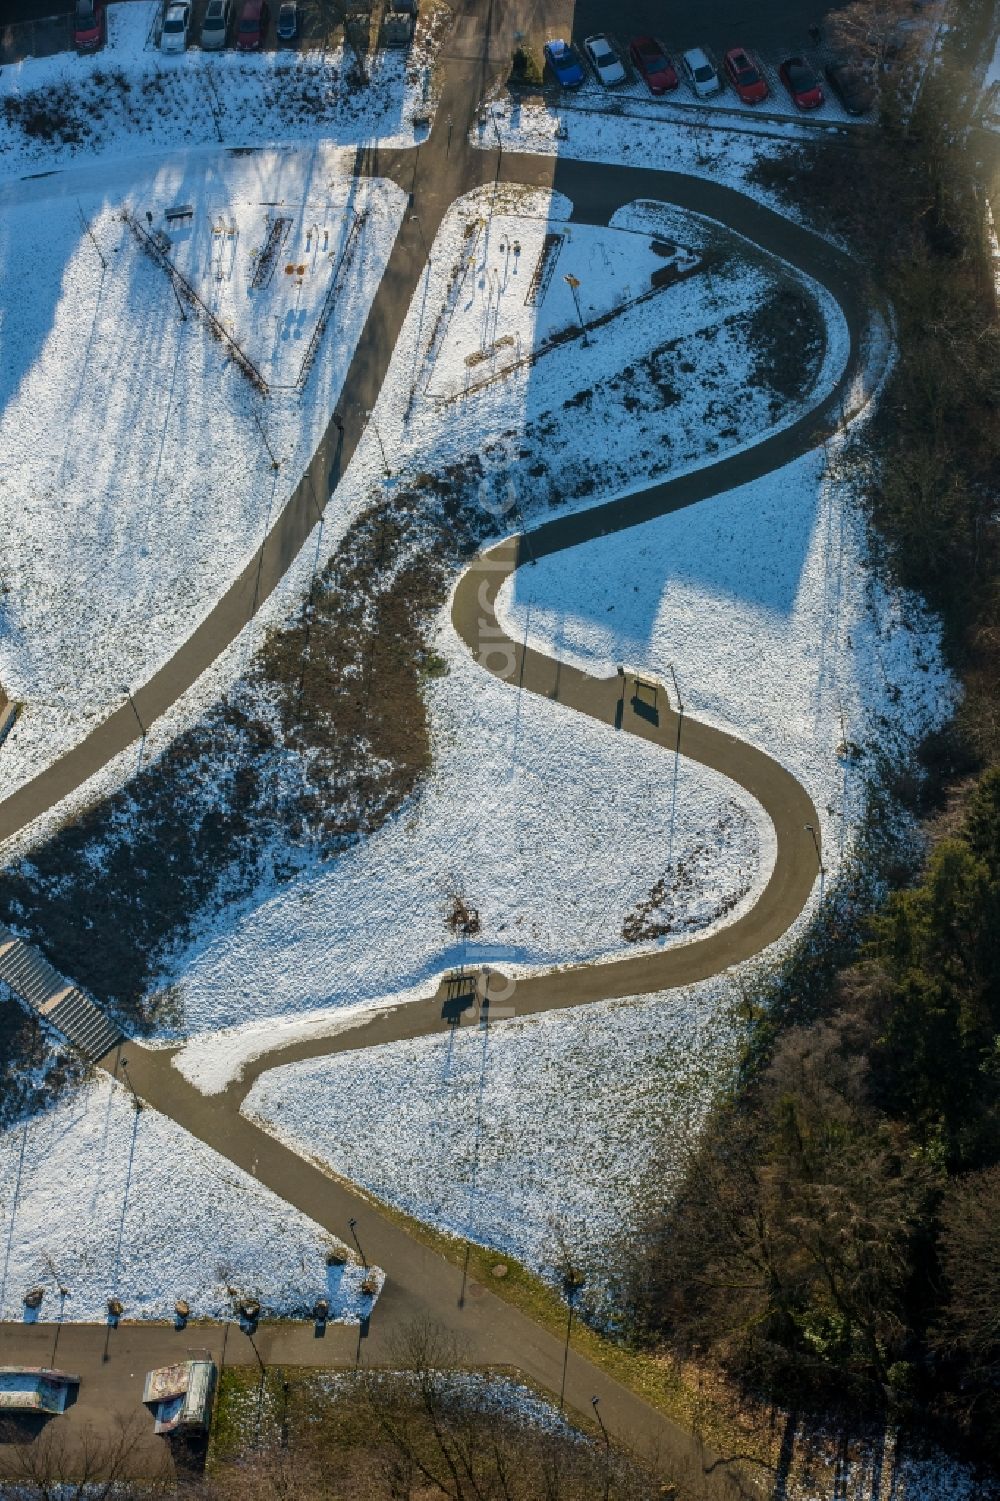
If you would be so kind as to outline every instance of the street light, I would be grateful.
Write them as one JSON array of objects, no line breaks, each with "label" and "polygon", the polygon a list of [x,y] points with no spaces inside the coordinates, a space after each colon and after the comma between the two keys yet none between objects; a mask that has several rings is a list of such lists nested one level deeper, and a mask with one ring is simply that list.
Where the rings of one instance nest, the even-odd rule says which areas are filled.
[{"label": "street light", "polygon": [[349,1228],[358,1250],[364,1270],[368,1270],[368,1264],[363,1250],[356,1232],[357,1220],[352,1217],[349,1221]]},{"label": "street light", "polygon": [[574,1300],[583,1283],[583,1277],[576,1269],[570,1268],[564,1276],[563,1285],[569,1308],[567,1324],[559,1404],[560,1413],[564,1412],[566,1382],[571,1333],[574,1310]]},{"label": "street light", "polygon": [[376,437],[382,458],[385,478],[389,478],[391,474],[382,438],[373,414],[372,409],[364,409],[364,417],[370,421],[371,425]]},{"label": "street light", "polygon": [[685,713],[676,673],[672,662],[668,664],[670,669],[678,703],[679,712],[681,716]]},{"label": "street light", "polygon": [[825,867],[823,863],[819,842],[816,829],[813,824],[809,823],[804,825],[804,830],[810,833],[812,838],[817,857],[820,873],[825,875]]},{"label": "street light", "polygon": [[580,285],[579,279],[571,274],[565,274],[563,279],[570,288],[575,305],[582,336],[582,345],[587,348],[589,343],[578,296],[578,289]]},{"label": "street light", "polygon": [[414,214],[409,217],[409,222],[416,224],[423,244],[428,262],[431,260],[431,253],[422,226],[419,216]]},{"label": "street light", "polygon": [[262,1424],[263,1401],[266,1378],[266,1368],[248,1327],[245,1331],[260,1369],[260,1376],[255,1430],[257,1443],[259,1446]]},{"label": "street light", "polygon": [[142,738],[144,739],[146,734],[146,729],[140,716],[133,696],[128,685],[122,685],[121,691],[125,694],[131,707],[139,727]]},{"label": "street light", "polygon": [[60,1304],[58,1318],[52,1347],[51,1366],[55,1367],[56,1353],[63,1323],[66,1300],[70,1294],[70,1289],[59,1283],[58,1290]]},{"label": "street light", "polygon": [[120,1060],[123,1077],[132,1095],[137,1114],[141,1111],[142,1105],[140,1100],[135,1090],[127,1070],[127,1059],[123,1056]]},{"label": "street light", "polygon": [[496,137],[498,153],[495,177],[495,188],[497,186],[502,164],[502,160],[503,144],[495,113],[491,107],[490,116]]},{"label": "street light", "polygon": [[591,1400],[596,1419],[601,1429],[605,1445],[605,1478],[604,1501],[608,1501],[610,1490],[610,1437],[602,1418],[599,1409],[600,1398],[595,1394]]}]

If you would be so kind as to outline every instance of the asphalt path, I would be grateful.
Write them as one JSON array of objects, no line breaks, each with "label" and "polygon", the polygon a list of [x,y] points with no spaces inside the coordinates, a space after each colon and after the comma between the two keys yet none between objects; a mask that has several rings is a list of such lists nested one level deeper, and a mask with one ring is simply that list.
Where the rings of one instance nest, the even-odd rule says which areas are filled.
[{"label": "asphalt path", "polygon": [[[502,1025],[500,1018],[661,990],[721,971],[779,938],[801,911],[820,874],[818,850],[805,826],[820,824],[802,785],[764,751],[677,712],[661,690],[656,721],[636,710],[633,678],[597,679],[504,636],[493,614],[496,589],[512,570],[536,558],[635,525],[761,477],[821,443],[866,398],[859,381],[868,308],[859,268],[833,246],[730,189],[674,174],[480,150],[466,144],[478,101],[503,65],[519,18],[518,8],[480,3],[460,15],[446,64],[444,90],[429,139],[409,152],[367,152],[358,156],[357,172],[392,177],[412,195],[411,210],[393,250],[346,378],[342,436],[332,423],[259,552],[173,659],[133,694],[145,725],[164,713],[237,636],[300,552],[364,431],[365,412],[373,405],[440,221],[456,197],[494,179],[552,187],[572,199],[576,219],[605,224],[620,204],[648,196],[715,218],[760,249],[788,261],[826,287],[841,305],[850,333],[850,359],[833,393],[808,415],[753,447],[692,474],[552,522],[484,550],[459,581],[454,598],[454,628],[486,669],[511,681],[511,690],[553,697],[619,732],[634,733],[730,776],[757,798],[775,825],[778,858],[761,898],[745,917],[705,939],[664,952],[562,969],[518,981],[512,998],[503,976],[478,975],[407,1007],[382,1012],[362,1029],[260,1059],[223,1095],[205,1098],[172,1067],[169,1052],[128,1044],[129,1076],[140,1096],[333,1233],[345,1238],[349,1219],[357,1217],[367,1257],[387,1272],[386,1287],[354,1358],[391,1362],[393,1336],[412,1317],[425,1316],[458,1338],[469,1363],[515,1367],[552,1392],[561,1386],[563,1342],[413,1236],[380,1206],[289,1149],[240,1113],[240,1105],[255,1076],[293,1057],[367,1046],[468,1025]],[[573,1351],[565,1375],[568,1406],[588,1415],[595,1394],[610,1433],[656,1461],[690,1495],[730,1497],[745,1493],[738,1466],[706,1453],[698,1439]],[[0,838],[8,838],[74,791],[137,738],[133,712],[127,704],[60,760],[0,805]],[[134,1387],[112,1385],[115,1351],[129,1351],[129,1370],[150,1364],[172,1331],[138,1328],[113,1334],[110,1360],[88,1369],[106,1413],[112,1397],[135,1403]],[[302,1333],[263,1328],[258,1344],[265,1358],[290,1363],[311,1349],[318,1363],[338,1363],[332,1342],[318,1353]],[[78,1365],[95,1356],[87,1341],[105,1341],[105,1329],[65,1326],[63,1352],[80,1340]],[[6,1363],[44,1336],[9,1324],[0,1331]]]}]

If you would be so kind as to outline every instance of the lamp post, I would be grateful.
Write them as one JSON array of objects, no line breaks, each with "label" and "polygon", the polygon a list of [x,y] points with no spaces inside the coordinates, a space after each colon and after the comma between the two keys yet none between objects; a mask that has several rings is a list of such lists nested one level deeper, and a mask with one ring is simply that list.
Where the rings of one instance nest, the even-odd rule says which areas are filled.
[{"label": "lamp post", "polygon": [[672,661],[669,665],[677,699],[679,712],[682,717],[684,713],[684,708],[679,687],[677,676]]},{"label": "lamp post", "polygon": [[588,347],[589,343],[583,318],[578,295],[578,289],[580,285],[579,279],[571,274],[566,274],[563,279],[570,288],[573,298],[581,331],[583,347]]},{"label": "lamp post", "polygon": [[564,1276],[563,1285],[568,1304],[568,1313],[559,1404],[560,1413],[564,1412],[566,1382],[572,1325],[576,1296],[583,1284],[582,1275],[575,1268],[570,1268]]},{"label": "lamp post", "polygon": [[364,409],[364,414],[366,418],[370,422],[378,443],[382,459],[385,478],[389,478],[391,474],[387,459],[386,453],[381,435],[371,409]]},{"label": "lamp post", "polygon": [[608,1501],[610,1490],[610,1437],[602,1418],[599,1409],[600,1398],[595,1394],[591,1400],[594,1413],[601,1430],[605,1446],[605,1476],[604,1501]]},{"label": "lamp post", "polygon": [[256,1441],[259,1447],[261,1433],[264,1391],[266,1380],[266,1368],[258,1350],[252,1335],[247,1328],[246,1333],[260,1370],[260,1376],[256,1422]]},{"label": "lamp post", "polygon": [[502,164],[503,145],[501,136],[494,111],[491,107],[490,116],[496,138],[498,151],[494,186],[497,186]]},{"label": "lamp post", "polygon": [[414,214],[409,217],[409,223],[416,224],[425,252],[428,262],[430,262],[431,256],[430,250],[422,226],[421,221],[419,216]]},{"label": "lamp post", "polygon": [[825,874],[825,867],[823,863],[822,856],[817,833],[815,826],[810,823],[804,824],[804,830],[810,833],[816,853],[820,874]]},{"label": "lamp post", "polygon": [[51,1360],[50,1364],[55,1367],[56,1354],[62,1327],[66,1300],[70,1293],[69,1289],[60,1283],[58,1290],[60,1301],[59,1313],[53,1343]]},{"label": "lamp post", "polygon": [[266,449],[270,459],[272,469],[276,471],[280,468],[280,463],[277,459],[272,449],[262,422],[260,417],[256,409],[252,408],[251,413],[263,443]]},{"label": "lamp post", "polygon": [[137,1114],[141,1111],[142,1104],[135,1090],[127,1070],[127,1059],[123,1056],[120,1060],[123,1077],[131,1093]]},{"label": "lamp post", "polygon": [[357,1225],[357,1220],[352,1217],[349,1221],[349,1228],[358,1250],[364,1270],[368,1270],[368,1264],[359,1240],[356,1229]]},{"label": "lamp post", "polygon": [[140,716],[132,693],[128,685],[122,685],[122,691],[126,696],[131,707],[137,723],[139,727],[142,738],[145,739],[146,729]]}]

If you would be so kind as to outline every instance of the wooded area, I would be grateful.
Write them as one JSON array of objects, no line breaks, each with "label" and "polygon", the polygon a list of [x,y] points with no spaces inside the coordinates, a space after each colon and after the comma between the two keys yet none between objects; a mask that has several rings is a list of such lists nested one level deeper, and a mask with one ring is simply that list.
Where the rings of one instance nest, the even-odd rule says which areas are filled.
[{"label": "wooded area", "polygon": [[[638,1337],[666,1351],[706,1355],[749,1389],[793,1408],[908,1419],[991,1455],[1000,1436],[1000,629],[997,396],[1000,342],[984,211],[961,99],[944,70],[927,78],[912,117],[903,108],[896,73],[884,74],[881,129],[767,166],[761,175],[856,248],[877,297],[893,307],[900,357],[872,422],[851,445],[845,463],[871,519],[876,558],[898,583],[920,590],[944,621],[947,651],[966,691],[955,725],[921,749],[911,809],[925,820],[925,865],[867,918],[858,937],[792,956],[778,1006],[756,1007],[739,1081],[692,1152],[679,1195],[652,1216],[640,1243],[630,1298]],[[865,1],[847,8],[850,32],[893,8]]]}]

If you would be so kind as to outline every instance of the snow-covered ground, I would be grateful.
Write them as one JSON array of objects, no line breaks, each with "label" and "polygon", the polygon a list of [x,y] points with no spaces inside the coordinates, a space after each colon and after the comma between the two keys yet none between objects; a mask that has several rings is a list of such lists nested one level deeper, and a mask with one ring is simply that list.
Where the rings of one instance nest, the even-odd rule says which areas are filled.
[{"label": "snow-covered ground", "polygon": [[[480,913],[479,960],[523,969],[608,956],[622,950],[622,927],[662,878],[673,893],[656,917],[669,931],[640,936],[665,945],[732,919],[751,904],[772,867],[772,830],[761,810],[732,784],[682,760],[675,771],[672,759],[629,737],[614,737],[560,706],[516,693],[483,674],[454,636],[445,610],[434,643],[450,672],[426,686],[435,746],[435,768],[418,802],[359,848],[227,915],[170,963],[161,980],[178,986],[186,1027],[197,1035],[178,1065],[203,1088],[218,1088],[274,1042],[270,1028],[279,1019],[281,1043],[341,1025],[358,1005],[423,993],[442,970],[470,956],[445,925],[453,896],[461,896]],[[642,484],[633,459],[657,435],[653,473],[685,467],[797,415],[808,390],[787,401],[751,379],[753,353],[739,329],[766,297],[789,285],[809,299],[816,290],[762,259],[741,260],[739,241],[698,218],[658,205],[632,206],[604,231],[587,226],[580,239],[588,268],[616,258],[621,286],[635,289],[625,314],[591,328],[588,347],[559,345],[525,368],[456,403],[417,394],[414,373],[429,363],[433,381],[448,383],[482,345],[483,318],[509,283],[530,281],[532,268],[513,268],[513,243],[540,250],[546,234],[575,234],[565,198],[519,193],[481,223],[482,195],[455,206],[431,252],[430,268],[401,335],[375,419],[396,468],[420,470],[479,451],[488,464],[480,498],[493,517],[504,510],[504,487],[517,483],[526,514],[550,508],[536,466],[556,453],[558,480],[574,495],[568,474],[587,474],[593,499],[612,490],[609,473]],[[666,333],[679,337],[677,401],[622,402],[607,385]],[[822,391],[841,369],[846,346],[840,313],[825,306],[812,373]],[[641,277],[672,257],[704,267],[635,307]],[[564,282],[549,313],[543,297],[535,311],[543,329],[560,329],[575,310]],[[583,384],[595,391],[589,417],[552,429]],[[505,436],[515,423],[517,458],[505,463]],[[510,317],[522,317],[524,292],[510,293]],[[669,239],[670,258],[649,248]],[[490,340],[506,325],[491,321]],[[576,254],[576,237],[560,255]],[[633,369],[630,389],[643,390]]]},{"label": "snow-covered ground", "polygon": [[[7,794],[123,702],[124,686],[142,683],[179,647],[252,555],[308,461],[333,409],[402,216],[406,196],[389,182],[353,179],[350,155],[320,146],[235,156],[217,151],[163,157],[153,171],[102,169],[69,197],[50,179],[9,189],[0,237],[0,451],[0,528],[5,536],[0,603],[0,683],[24,708],[0,755],[0,792]],[[124,208],[153,231],[167,230],[170,258],[272,387],[264,402],[202,320],[191,313],[182,321],[169,279],[120,217]],[[305,381],[296,389],[307,347],[335,278],[334,308]],[[280,219],[273,275],[251,285],[272,225]],[[166,223],[163,211],[181,202],[194,209],[190,221]]]},{"label": "snow-covered ground", "polygon": [[[0,1319],[103,1320],[110,1295],[121,1299],[127,1319],[171,1319],[176,1299],[185,1298],[195,1317],[232,1317],[234,1296],[256,1296],[268,1315],[304,1315],[321,1295],[329,1299],[332,1320],[352,1323],[369,1313],[374,1299],[360,1289],[366,1273],[343,1244],[149,1106],[136,1113],[127,1090],[103,1075],[45,1112],[0,1133]],[[24,1294],[37,1287],[45,1291],[37,1316],[23,1306]],[[328,1265],[330,1252],[344,1261]]]},{"label": "snow-covered ground", "polygon": [[849,1455],[838,1454],[836,1440],[830,1443],[825,1454],[818,1445],[809,1445],[810,1479],[790,1479],[787,1490],[788,1501],[873,1501],[881,1496],[897,1501],[995,1501],[1000,1494],[1000,1486],[994,1478],[929,1446],[924,1453],[908,1453],[901,1435],[889,1432],[883,1444],[854,1444]]},{"label": "snow-covered ground", "polygon": [[[359,1006],[426,992],[441,969],[470,958],[514,971],[622,952],[622,928],[659,880],[679,887],[679,871],[695,872],[658,943],[676,942],[735,916],[752,902],[774,859],[770,826],[758,807],[725,780],[486,677],[455,639],[443,611],[434,644],[450,670],[427,686],[436,765],[423,794],[366,844],[225,916],[168,966],[195,1041],[181,1065],[203,1088],[219,1088],[245,1059],[305,1028],[343,1026]],[[515,476],[516,515],[544,515],[553,503],[545,469],[582,465],[561,503],[591,502],[647,483],[650,434],[677,441],[671,474],[790,420],[835,378],[844,358],[843,324],[831,310],[811,377],[792,399],[750,389],[750,350],[737,329],[777,287],[816,299],[815,290],[692,216],[632,211],[606,229],[573,227],[570,204],[550,196],[506,193],[489,213],[484,196],[456,205],[435,241],[374,416],[399,480],[478,454],[485,475],[481,501],[501,532],[509,526],[508,477]],[[823,482],[821,453],[758,485],[521,572],[508,605],[515,633],[546,641],[555,654],[678,672],[688,711],[734,727],[797,770],[822,807],[831,873],[863,805],[859,789],[869,761],[838,762],[840,740],[874,741],[891,753],[943,715],[949,692],[929,627],[906,628],[914,610],[869,585],[857,527],[842,491]],[[731,1056],[730,981],[718,980],[686,992],[506,1024],[503,1028],[293,1066],[257,1083],[247,1107],[310,1153],[433,1222],[498,1243],[551,1274],[564,1246],[606,1267],[607,1236],[634,1213],[652,1148],[695,1130]],[[608,256],[624,310],[591,330],[588,346],[573,337],[468,397],[452,377],[511,330],[515,348],[567,324],[565,244],[552,280],[554,300],[526,317],[511,291],[513,247],[570,230],[587,257],[580,294]],[[676,319],[687,338],[675,356],[685,378],[677,402],[644,403],[631,361],[672,338]],[[668,239],[689,274],[637,307],[632,278],[649,275],[652,238]],[[371,491],[373,443],[367,439],[337,494],[337,517],[354,513]],[[481,925],[474,957],[446,926],[455,896],[477,909]],[[261,628],[256,624],[213,679],[220,686]],[[201,258],[187,251],[212,291],[211,239],[203,235]],[[339,535],[335,518],[315,555],[322,563]],[[377,1119],[387,1147],[372,1161],[370,1131]],[[204,199],[209,224],[236,209]],[[612,309],[607,289],[591,300],[595,319]],[[298,564],[282,597],[288,606],[303,575]],[[665,328],[634,318],[662,308]],[[163,202],[191,194],[172,182]],[[157,271],[136,260],[134,278]]]},{"label": "snow-covered ground", "polygon": [[[739,997],[731,982],[722,978],[697,987],[522,1020],[294,1064],[266,1073],[255,1083],[243,1110],[289,1144],[426,1222],[505,1251],[557,1281],[568,1255],[588,1270],[595,1303],[607,1292],[612,1246],[625,1244],[648,1188],[661,1195],[724,1075],[735,1034],[727,1013]],[[650,1154],[670,1141],[676,1149],[668,1165]],[[379,1152],[371,1152],[372,1131],[378,1131]]]},{"label": "snow-covered ground", "polygon": [[156,0],[134,0],[108,6],[108,45],[91,55],[69,51],[5,66],[0,74],[0,178],[67,165],[211,143],[241,147],[286,141],[353,145],[360,141],[411,147],[425,129],[412,123],[427,114],[433,56],[384,50],[371,57],[366,85],[354,79],[352,59],[340,49],[239,53],[231,49],[206,54],[194,46],[182,54],[166,55],[152,46],[155,24],[163,8]]},{"label": "snow-covered ground", "polygon": [[[676,122],[657,113],[651,118],[641,115],[606,114],[566,109],[561,99],[529,98],[522,101],[501,97],[489,106],[505,151],[643,167],[653,163],[660,169],[701,177],[736,188],[794,218],[794,206],[755,182],[754,170],[759,163],[784,157],[791,149],[804,144],[802,128],[792,121],[763,126],[752,118],[726,117],[724,125],[687,114]],[[484,122],[474,126],[471,138],[482,150],[494,150],[496,142],[493,127]]]},{"label": "snow-covered ground", "polygon": [[[443,1228],[487,1241],[551,1276],[564,1246],[591,1269],[598,1297],[608,1294],[609,1246],[636,1224],[650,1170],[666,1185],[726,1069],[733,1042],[732,1009],[757,972],[802,933],[848,852],[865,809],[867,779],[906,759],[918,739],[950,713],[955,688],[940,662],[938,632],[913,599],[887,591],[872,574],[850,489],[838,475],[836,443],[764,479],[638,528],[548,558],[518,572],[501,597],[508,628],[562,658],[610,674],[622,659],[663,677],[673,662],[687,710],[763,747],[790,767],[814,795],[823,823],[826,878],[780,947],[729,976],[645,1000],[505,1023],[489,1034],[469,1033],[292,1065],[257,1080],[245,1108],[284,1138],[319,1152],[338,1171]],[[380,1120],[387,1149],[372,1162],[362,1123]]]},{"label": "snow-covered ground", "polygon": [[[245,913],[228,914],[169,969],[195,1042],[176,1062],[201,1088],[221,1088],[245,1058],[310,1032],[338,1030],[355,1020],[359,1004],[432,992],[439,972],[464,961],[487,963],[511,972],[616,954],[623,949],[622,924],[662,875],[681,866],[690,873],[691,889],[662,945],[732,919],[752,904],[773,863],[773,831],[763,811],[736,784],[630,736],[617,736],[558,704],[523,695],[485,674],[456,641],[447,655],[451,671],[428,687],[435,748],[434,769],[418,802],[338,860],[264,894]],[[478,910],[481,927],[474,949],[448,929],[447,919],[456,895]],[[239,1033],[212,1034],[241,1023]]]},{"label": "snow-covered ground", "polygon": [[[498,599],[498,614],[509,631],[592,671],[612,673],[621,660],[662,679],[676,671],[686,711],[759,745],[788,767],[811,793],[821,818],[827,875],[834,877],[864,807],[865,785],[883,764],[904,761],[920,738],[943,721],[954,705],[954,686],[941,661],[938,630],[914,598],[887,590],[870,572],[862,521],[846,485],[835,477],[835,443],[751,484],[649,523],[541,560],[509,581]],[[840,753],[846,744],[858,748],[853,758]]]},{"label": "snow-covered ground", "polygon": [[[402,468],[477,462],[481,469],[479,503],[497,515],[500,532],[519,517],[645,485],[756,441],[764,429],[784,426],[831,388],[847,357],[847,333],[841,312],[822,289],[704,217],[651,201],[625,205],[606,227],[576,223],[568,197],[547,191],[511,187],[469,194],[451,207],[434,244],[426,284],[409,317],[374,415],[384,442]],[[790,294],[813,310],[817,347],[797,333],[798,365],[786,390],[778,393],[758,369],[762,337],[753,321]],[[584,347],[568,275],[574,278],[581,317],[590,327]],[[769,321],[783,340],[791,320],[779,309]],[[672,266],[670,283],[654,289],[650,275]]]}]

